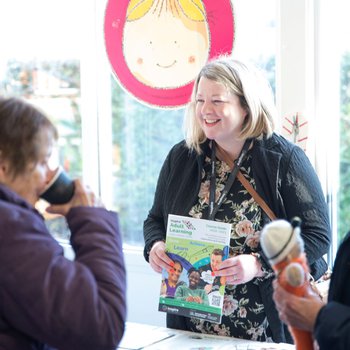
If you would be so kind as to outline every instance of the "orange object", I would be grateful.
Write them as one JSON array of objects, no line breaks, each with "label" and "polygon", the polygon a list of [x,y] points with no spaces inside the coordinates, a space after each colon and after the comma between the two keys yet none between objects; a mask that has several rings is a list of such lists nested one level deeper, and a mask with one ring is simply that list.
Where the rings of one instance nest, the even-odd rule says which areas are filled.
[{"label": "orange object", "polygon": [[[260,243],[265,254],[268,259],[271,266],[275,272],[278,283],[288,292],[301,297],[306,296],[312,290],[309,277],[310,275],[308,263],[304,250],[304,242],[300,234],[301,220],[295,216],[290,223],[285,220],[275,220],[264,226],[261,235]],[[288,328],[293,338],[297,350],[314,350],[312,332],[305,331],[288,325]]]},{"label": "orange object", "polygon": [[[299,257],[290,259],[286,258],[286,259],[272,266],[277,275],[277,279],[279,283],[284,289],[293,294],[301,297],[306,296],[311,289],[308,276],[309,276],[309,270],[306,257],[303,252]],[[288,326],[288,328],[295,342],[296,350],[314,350],[313,341],[313,337],[311,332],[305,331],[294,327]],[[299,272],[302,272],[303,276],[299,276],[299,281],[295,281],[291,280],[291,275],[288,271],[288,267],[295,267],[299,266]],[[296,283],[300,281],[302,283]]]}]

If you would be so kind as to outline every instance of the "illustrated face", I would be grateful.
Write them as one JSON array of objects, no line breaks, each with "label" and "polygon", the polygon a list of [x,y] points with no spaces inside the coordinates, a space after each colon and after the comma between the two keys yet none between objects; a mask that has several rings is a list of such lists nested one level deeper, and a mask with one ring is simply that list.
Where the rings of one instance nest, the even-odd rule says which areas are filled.
[{"label": "illustrated face", "polygon": [[176,283],[177,283],[179,279],[182,272],[182,267],[179,263],[175,263],[173,267],[169,273],[168,279],[173,282]]},{"label": "illustrated face", "polygon": [[223,54],[231,55],[235,34],[232,0],[126,0],[120,1],[108,0],[104,18],[104,32],[106,51],[113,73],[124,89],[140,101],[158,107],[179,107],[187,104],[191,95],[193,82],[201,67],[209,60]]},{"label": "illustrated face", "polygon": [[200,276],[199,272],[195,271],[193,271],[189,276],[189,287],[193,289],[196,288],[200,280]]},{"label": "illustrated face", "polygon": [[217,270],[219,266],[222,261],[222,256],[220,255],[216,255],[212,254],[211,257],[211,265],[212,271],[216,271]]},{"label": "illustrated face", "polygon": [[205,134],[208,139],[213,139],[222,146],[224,143],[231,144],[233,140],[237,139],[240,132],[247,113],[246,109],[242,107],[238,96],[231,93],[224,85],[209,79],[202,77],[199,82],[196,97],[196,116]]},{"label": "illustrated face", "polygon": [[153,15],[151,11],[140,19],[130,22],[126,22],[123,35],[123,51],[126,63],[130,70],[137,80],[150,87],[167,89],[183,86],[191,82],[208,59],[209,47],[208,31],[206,22],[197,22],[181,19],[168,12],[163,12],[158,16]]}]

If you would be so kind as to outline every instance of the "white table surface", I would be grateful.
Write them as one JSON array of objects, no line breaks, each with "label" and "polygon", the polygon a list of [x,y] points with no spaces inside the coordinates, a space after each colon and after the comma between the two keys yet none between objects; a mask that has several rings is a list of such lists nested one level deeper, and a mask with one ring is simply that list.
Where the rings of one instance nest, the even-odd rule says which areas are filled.
[{"label": "white table surface", "polygon": [[118,348],[121,350],[137,350],[141,349],[154,350],[167,350],[165,349],[175,350],[179,349],[184,350],[258,350],[296,350],[294,345],[279,343],[267,343],[245,340],[229,337],[217,336],[176,330],[163,327],[127,322],[124,336]]}]

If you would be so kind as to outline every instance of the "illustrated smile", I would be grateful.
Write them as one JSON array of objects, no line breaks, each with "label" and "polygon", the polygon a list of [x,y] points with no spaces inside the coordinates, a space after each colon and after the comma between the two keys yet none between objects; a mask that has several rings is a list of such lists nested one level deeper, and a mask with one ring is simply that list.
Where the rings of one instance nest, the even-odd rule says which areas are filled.
[{"label": "illustrated smile", "polygon": [[156,64],[158,67],[165,68],[169,68],[175,65],[177,62],[175,59],[174,62],[168,65],[162,65],[158,63]]}]

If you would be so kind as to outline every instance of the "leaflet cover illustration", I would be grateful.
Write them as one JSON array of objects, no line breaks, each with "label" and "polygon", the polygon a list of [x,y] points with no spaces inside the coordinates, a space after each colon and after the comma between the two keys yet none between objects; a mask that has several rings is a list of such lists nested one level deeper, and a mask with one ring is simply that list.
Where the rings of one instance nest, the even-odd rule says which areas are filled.
[{"label": "leaflet cover illustration", "polygon": [[212,273],[218,268],[220,263],[228,257],[231,224],[214,221],[174,215],[169,215],[168,220],[166,239],[166,252],[174,263],[173,267],[167,271],[163,268],[159,304],[159,310],[167,313],[202,319],[217,323],[221,322],[225,288],[225,278],[216,276]]}]

